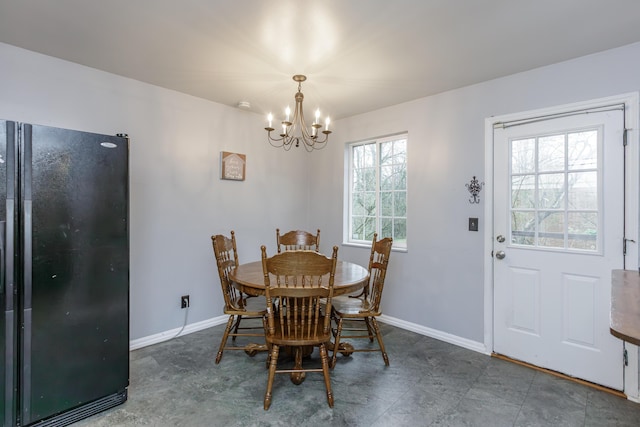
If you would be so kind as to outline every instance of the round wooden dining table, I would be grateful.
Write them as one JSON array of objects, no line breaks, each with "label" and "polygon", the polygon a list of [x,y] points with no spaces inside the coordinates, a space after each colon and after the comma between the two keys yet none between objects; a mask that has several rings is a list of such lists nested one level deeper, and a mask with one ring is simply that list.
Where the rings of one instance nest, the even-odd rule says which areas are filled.
[{"label": "round wooden dining table", "polygon": [[[366,268],[354,263],[337,260],[336,269],[334,279],[334,296],[349,294],[363,288],[367,283],[369,279],[369,273]],[[262,266],[262,261],[257,261],[239,265],[229,273],[229,278],[235,287],[246,294],[254,296],[265,295],[264,276]]]}]

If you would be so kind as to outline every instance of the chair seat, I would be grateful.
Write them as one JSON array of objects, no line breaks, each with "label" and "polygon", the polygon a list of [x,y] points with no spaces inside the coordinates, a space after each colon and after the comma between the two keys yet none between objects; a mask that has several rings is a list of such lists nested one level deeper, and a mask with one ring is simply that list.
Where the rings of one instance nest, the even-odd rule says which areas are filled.
[{"label": "chair seat", "polygon": [[366,317],[377,316],[380,314],[372,311],[369,302],[358,298],[341,298],[343,299],[333,298],[333,311],[341,317]]},{"label": "chair seat", "polygon": [[309,330],[308,322],[303,325],[299,322],[296,326],[290,321],[286,319],[281,320],[280,318],[274,316],[274,335],[267,334],[266,339],[268,343],[279,345],[294,346],[309,346],[322,344],[330,341],[332,337],[331,330],[323,331],[324,317],[322,317],[318,323]]},{"label": "chair seat", "polygon": [[361,301],[361,298],[355,296],[355,294],[353,295],[348,295],[334,296],[332,299],[332,304],[334,304],[337,302],[343,304],[350,304],[354,301],[359,302],[357,301]]},{"label": "chair seat", "polygon": [[233,302],[234,307],[225,307],[224,313],[252,317],[258,317],[266,314],[266,300],[263,296],[255,297],[247,297],[246,295],[241,297],[236,298]]},{"label": "chair seat", "polygon": [[[348,295],[334,296],[332,299],[332,305],[335,305],[337,303],[344,306],[350,306],[353,304],[361,305],[362,301],[361,297],[356,297],[354,293],[354,295]],[[326,301],[323,299],[321,303],[323,307],[326,305]]]}]

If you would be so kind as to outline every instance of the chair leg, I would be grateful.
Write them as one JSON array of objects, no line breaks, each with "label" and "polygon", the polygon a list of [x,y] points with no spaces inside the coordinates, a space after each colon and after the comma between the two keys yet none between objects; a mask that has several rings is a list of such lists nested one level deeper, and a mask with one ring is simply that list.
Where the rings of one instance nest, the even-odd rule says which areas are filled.
[{"label": "chair leg", "polygon": [[335,366],[337,362],[337,355],[339,348],[341,334],[343,326],[343,320],[344,319],[340,318],[336,321],[338,322],[337,329],[337,330],[334,336],[334,343],[332,357],[330,364],[332,370]]},{"label": "chair leg", "polygon": [[376,320],[373,316],[370,319],[372,323],[375,330],[377,340],[386,366],[390,365],[388,356],[385,349],[380,329]]},{"label": "chair leg", "polygon": [[370,342],[373,342],[374,338],[374,329],[371,324],[369,318],[366,318],[365,316],[364,320],[368,331],[369,339]]},{"label": "chair leg", "polygon": [[326,388],[327,400],[329,407],[333,407],[334,401],[331,387],[329,369],[327,349],[325,344],[320,344],[320,353],[322,366],[325,385]]},{"label": "chair leg", "polygon": [[264,399],[264,410],[268,410],[270,406],[272,399],[272,389],[276,372],[277,363],[279,350],[279,346],[275,344],[272,344],[272,351],[270,357],[270,364],[268,376],[267,389]]},{"label": "chair leg", "polygon": [[239,327],[242,317],[241,315],[237,315],[236,323],[235,324],[234,331],[232,337],[232,341],[234,341],[236,340],[236,336],[238,333]]},{"label": "chair leg", "polygon": [[232,328],[234,319],[234,315],[230,315],[224,332],[215,361],[217,365],[220,361],[223,355],[223,351],[226,345],[227,339],[228,341],[229,334]]},{"label": "chair leg", "polygon": [[[269,369],[270,365],[271,358],[272,346],[269,342],[265,340],[267,351],[266,365],[266,369]],[[265,317],[262,319],[265,332],[265,336],[266,336],[267,326],[267,322]]]}]

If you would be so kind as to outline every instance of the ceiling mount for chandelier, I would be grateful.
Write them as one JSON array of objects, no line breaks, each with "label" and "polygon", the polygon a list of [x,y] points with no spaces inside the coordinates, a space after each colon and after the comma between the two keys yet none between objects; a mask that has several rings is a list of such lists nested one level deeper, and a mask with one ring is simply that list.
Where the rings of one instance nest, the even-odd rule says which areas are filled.
[{"label": "ceiling mount for chandelier", "polygon": [[[268,125],[265,129],[268,133],[268,140],[271,145],[279,148],[281,147],[288,151],[293,146],[298,147],[301,145],[308,151],[325,148],[330,132],[329,128],[330,118],[326,117],[324,130],[321,130],[322,126],[320,123],[320,110],[316,109],[314,122],[309,126],[305,124],[303,109],[303,102],[304,96],[301,91],[301,84],[306,80],[306,76],[302,75],[294,75],[293,80],[298,83],[298,90],[295,96],[295,107],[292,119],[290,108],[287,107],[285,113],[286,118],[281,123],[282,127],[279,136],[274,138],[271,133],[276,129],[272,127],[273,121],[273,116],[270,112],[268,116]],[[320,140],[320,132],[324,135]]]}]

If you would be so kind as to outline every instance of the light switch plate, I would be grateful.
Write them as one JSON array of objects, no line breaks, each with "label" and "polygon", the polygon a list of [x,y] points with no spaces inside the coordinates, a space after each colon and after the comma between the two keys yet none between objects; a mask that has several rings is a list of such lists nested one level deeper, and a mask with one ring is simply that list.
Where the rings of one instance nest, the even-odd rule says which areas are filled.
[{"label": "light switch plate", "polygon": [[468,226],[468,230],[471,231],[478,231],[478,218],[469,218]]}]

